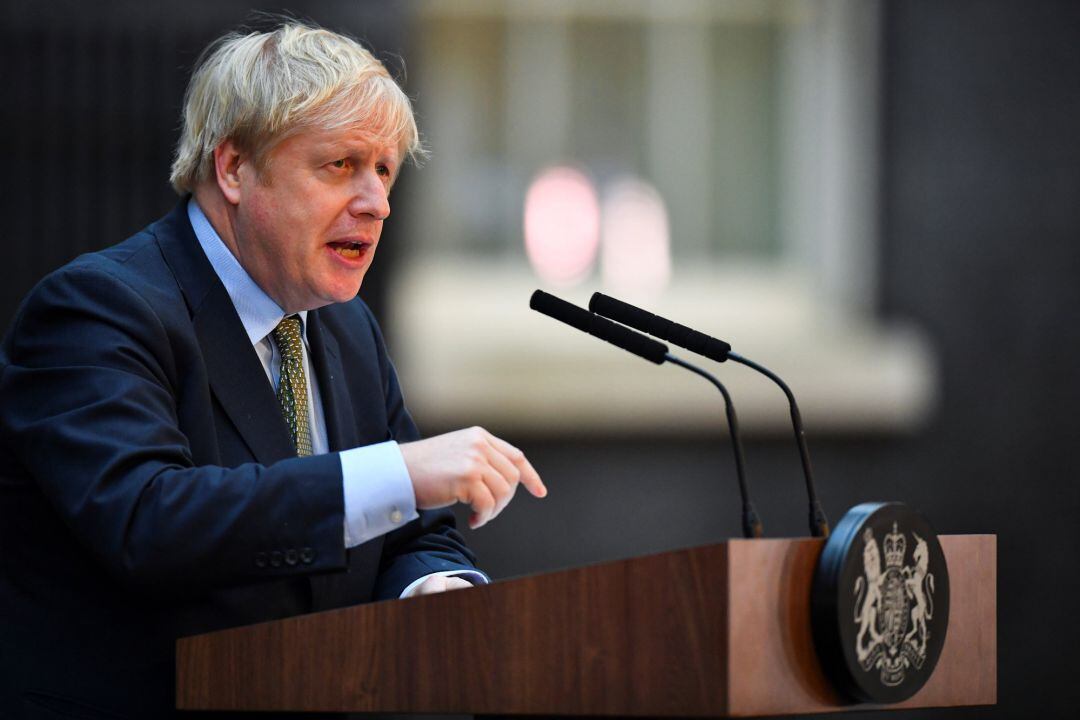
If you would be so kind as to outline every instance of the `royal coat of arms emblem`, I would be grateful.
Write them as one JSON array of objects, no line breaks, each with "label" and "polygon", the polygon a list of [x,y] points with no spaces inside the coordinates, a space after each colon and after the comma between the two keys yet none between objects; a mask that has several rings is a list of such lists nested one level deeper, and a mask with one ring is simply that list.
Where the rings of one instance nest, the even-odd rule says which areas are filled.
[{"label": "royal coat of arms emblem", "polygon": [[921,669],[925,661],[929,636],[928,621],[933,619],[934,574],[929,571],[929,553],[926,541],[914,532],[913,564],[905,564],[907,543],[905,535],[898,530],[897,523],[893,523],[893,531],[884,536],[884,571],[878,544],[870,528],[864,529],[863,575],[856,579],[854,589],[856,598],[853,621],[858,625],[855,651],[859,664],[864,671],[879,670],[881,682],[887,686],[896,686],[902,683],[909,668]]},{"label": "royal coat of arms emblem", "polygon": [[838,691],[855,701],[893,703],[909,698],[925,685],[939,659],[947,631],[950,604],[949,573],[938,537],[926,519],[903,503],[866,503],[856,506],[844,516],[824,545],[815,572],[811,601],[812,627],[815,646],[823,669]]}]

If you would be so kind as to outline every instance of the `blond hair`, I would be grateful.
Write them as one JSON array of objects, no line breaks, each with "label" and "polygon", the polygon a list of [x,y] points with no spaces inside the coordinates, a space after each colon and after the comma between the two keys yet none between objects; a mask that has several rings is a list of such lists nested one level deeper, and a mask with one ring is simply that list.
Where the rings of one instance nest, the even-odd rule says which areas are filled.
[{"label": "blond hair", "polygon": [[288,21],[271,32],[229,33],[210,44],[200,57],[185,94],[181,133],[170,175],[171,186],[181,195],[192,191],[201,182],[212,177],[214,149],[227,138],[253,157],[257,169],[265,169],[270,151],[284,139],[306,128],[333,129],[361,126],[377,140],[397,146],[402,153],[418,161],[424,154],[409,99],[380,61],[353,39],[321,28]]}]

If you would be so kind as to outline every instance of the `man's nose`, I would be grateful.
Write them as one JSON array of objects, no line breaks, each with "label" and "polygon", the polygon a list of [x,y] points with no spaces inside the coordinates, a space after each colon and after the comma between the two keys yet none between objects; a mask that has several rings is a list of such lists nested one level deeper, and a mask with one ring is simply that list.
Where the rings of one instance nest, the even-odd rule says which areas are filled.
[{"label": "man's nose", "polygon": [[353,197],[350,203],[349,210],[354,216],[369,215],[380,221],[385,219],[390,215],[389,192],[382,179],[376,172],[364,173],[357,179],[357,183]]}]

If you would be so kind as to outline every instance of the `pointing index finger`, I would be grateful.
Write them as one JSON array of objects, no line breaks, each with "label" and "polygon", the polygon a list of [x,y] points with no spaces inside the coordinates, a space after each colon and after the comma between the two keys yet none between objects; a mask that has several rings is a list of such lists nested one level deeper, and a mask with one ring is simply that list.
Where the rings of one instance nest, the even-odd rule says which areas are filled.
[{"label": "pointing index finger", "polygon": [[492,435],[491,440],[492,445],[515,464],[521,472],[520,482],[527,488],[530,493],[536,497],[541,498],[547,496],[547,490],[538,473],[527,459],[522,451],[504,440]]},{"label": "pointing index finger", "polygon": [[542,498],[547,495],[547,490],[539,475],[528,460],[522,455],[519,465],[521,472],[521,482],[534,497]]}]

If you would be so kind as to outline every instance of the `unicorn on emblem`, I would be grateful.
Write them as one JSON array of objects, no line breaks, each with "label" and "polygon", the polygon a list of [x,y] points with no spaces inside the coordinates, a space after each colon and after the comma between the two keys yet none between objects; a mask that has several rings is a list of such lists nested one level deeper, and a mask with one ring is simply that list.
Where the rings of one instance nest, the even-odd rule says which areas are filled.
[{"label": "unicorn on emblem", "polygon": [[924,657],[929,636],[927,621],[933,619],[934,575],[928,572],[929,562],[929,552],[927,544],[918,534],[913,532],[916,542],[913,557],[915,561],[914,567],[904,567],[906,589],[914,604],[910,611],[911,629],[905,637],[905,642],[909,642],[918,637],[918,654]]}]

